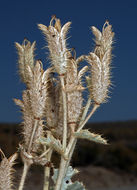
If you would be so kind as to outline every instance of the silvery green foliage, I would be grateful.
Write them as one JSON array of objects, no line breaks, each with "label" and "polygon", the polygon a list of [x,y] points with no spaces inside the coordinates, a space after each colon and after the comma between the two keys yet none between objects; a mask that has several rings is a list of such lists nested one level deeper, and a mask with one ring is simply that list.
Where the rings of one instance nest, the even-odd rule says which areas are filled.
[{"label": "silvery green foliage", "polygon": [[[78,170],[72,168],[72,166],[69,166],[67,172],[66,171],[66,176],[64,177],[61,190],[85,190],[85,189],[81,183],[77,181],[74,183],[72,183],[71,179],[73,176],[74,175],[79,172],[78,171]],[[54,169],[54,176],[53,174],[52,178],[54,182],[55,183],[56,183],[58,175],[58,169]]]},{"label": "silvery green foliage", "polygon": [[86,190],[82,183],[81,183],[77,181],[76,182],[72,184],[67,187],[67,190]]},{"label": "silvery green foliage", "polygon": [[52,135],[49,136],[45,138],[45,137],[40,138],[41,145],[42,144],[48,146],[52,148],[57,152],[60,154],[64,153],[63,152],[63,150],[60,140],[55,139]]},{"label": "silvery green foliage", "polygon": [[91,131],[86,130],[82,130],[79,132],[75,132],[74,135],[76,138],[86,139],[92,141],[103,144],[107,144],[107,141],[101,137],[101,135],[93,133],[89,132]]}]

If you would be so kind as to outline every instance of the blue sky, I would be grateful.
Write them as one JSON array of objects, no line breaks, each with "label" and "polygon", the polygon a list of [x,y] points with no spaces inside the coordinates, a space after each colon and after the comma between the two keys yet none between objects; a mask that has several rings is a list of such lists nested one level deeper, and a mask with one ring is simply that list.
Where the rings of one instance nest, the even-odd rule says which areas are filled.
[{"label": "blue sky", "polygon": [[38,23],[48,25],[52,15],[54,14],[61,19],[63,25],[66,21],[72,21],[72,24],[69,35],[71,37],[68,41],[69,43],[69,47],[75,47],[78,56],[82,54],[87,54],[93,49],[93,36],[89,27],[93,25],[101,29],[106,19],[112,24],[115,35],[115,41],[113,53],[114,54],[112,66],[113,83],[113,87],[111,90],[111,97],[107,104],[103,104],[95,114],[92,119],[93,122],[127,120],[137,119],[137,0],[117,0],[113,1],[109,0],[105,0],[91,1],[93,0],[77,1],[71,0],[67,1],[41,0],[37,1],[31,0],[22,0],[24,1],[14,0],[10,1],[6,0],[0,2],[0,90],[0,122],[21,122],[21,114],[18,107],[14,105],[13,98],[21,98],[21,94],[25,86],[20,82],[17,70],[17,57],[14,42],[18,42],[21,43],[26,36],[32,43],[35,39],[37,43],[36,58],[41,58],[44,64],[46,61],[46,51],[44,48],[45,42],[43,37],[37,26]]}]

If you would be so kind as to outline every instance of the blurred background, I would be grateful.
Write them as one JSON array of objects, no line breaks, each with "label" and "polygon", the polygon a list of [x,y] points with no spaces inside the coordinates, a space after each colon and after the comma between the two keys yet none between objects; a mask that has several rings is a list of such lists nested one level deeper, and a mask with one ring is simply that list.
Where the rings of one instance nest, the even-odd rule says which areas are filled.
[{"label": "blurred background", "polygon": [[112,26],[115,33],[115,38],[113,47],[112,78],[112,87],[110,90],[110,98],[107,103],[102,105],[93,116],[86,127],[95,132],[101,133],[105,138],[109,140],[109,146],[99,145],[85,141],[82,144],[80,140],[76,148],[72,163],[75,167],[80,167],[82,172],[79,174],[79,178],[84,180],[89,189],[93,189],[116,187],[130,186],[129,190],[131,190],[131,183],[136,189],[137,179],[136,181],[137,173],[137,0],[126,0],[128,1],[118,0],[112,1],[108,0],[98,1],[87,0],[83,1],[70,1],[41,0],[37,1],[27,0],[20,1],[16,0],[10,1],[6,0],[0,2],[0,64],[0,84],[1,88],[0,93],[0,146],[4,151],[7,157],[16,151],[20,137],[20,131],[21,114],[18,107],[14,105],[13,98],[21,98],[21,96],[24,86],[20,81],[18,74],[17,61],[17,55],[14,42],[22,43],[25,37],[32,42],[36,40],[36,59],[41,59],[45,67],[49,65],[47,58],[47,50],[44,48],[46,44],[43,36],[36,25],[40,23],[49,25],[51,16],[55,14],[61,21],[63,25],[68,21],[72,21],[71,29],[68,35],[68,47],[74,47],[78,56],[88,53],[93,50],[94,45],[93,36],[90,29],[91,26],[95,26],[101,30],[105,21],[108,20]]}]

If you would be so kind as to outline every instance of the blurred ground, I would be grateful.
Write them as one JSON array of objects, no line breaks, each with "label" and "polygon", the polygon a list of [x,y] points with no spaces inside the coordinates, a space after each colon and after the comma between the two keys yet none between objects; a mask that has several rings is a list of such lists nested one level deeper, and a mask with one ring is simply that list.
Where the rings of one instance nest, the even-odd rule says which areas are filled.
[{"label": "blurred ground", "polygon": [[[84,167],[80,167],[78,168],[80,172],[73,180],[77,179],[82,182],[84,182],[84,184],[87,190],[137,190],[137,180],[136,176],[133,175],[125,172],[119,171],[120,172],[107,169],[103,167],[96,166],[90,165],[91,166]],[[24,190],[42,190],[43,172],[41,169],[36,168],[32,168],[31,171],[29,171],[26,183]],[[18,173],[16,179],[16,183],[20,182],[19,181],[19,172],[21,176],[21,168],[18,168]]]},{"label": "blurred ground", "polygon": [[[85,126],[91,131],[102,134],[107,140],[108,138],[109,145],[107,146],[86,141],[80,140],[77,145],[71,164],[77,168],[81,171],[76,178],[83,182],[88,190],[137,190],[137,121],[129,121],[125,122],[103,123],[89,124]],[[21,131],[21,126],[17,124],[0,124],[0,147],[4,152],[7,157],[8,157],[16,151],[19,143],[21,139],[20,135]],[[26,182],[26,186],[25,190],[32,190],[30,189],[38,190],[42,189],[43,173],[42,169],[39,167],[33,167],[29,172],[28,177]],[[16,181],[18,184],[20,174],[22,169],[21,167],[20,160],[18,160],[17,167],[17,174]],[[56,168],[58,161],[58,157],[54,154],[53,158]]]},{"label": "blurred ground", "polygon": [[80,172],[81,171],[79,175],[80,175],[79,179],[84,182],[85,185],[88,190],[111,190],[112,188],[115,190],[121,190],[122,187],[126,187],[130,188],[127,190],[131,190],[132,187],[136,187],[137,190],[137,180],[136,176],[129,174],[125,172],[120,171],[118,172],[109,169],[103,168],[105,167],[94,166],[90,165],[92,166],[83,167],[85,168],[80,168]]}]

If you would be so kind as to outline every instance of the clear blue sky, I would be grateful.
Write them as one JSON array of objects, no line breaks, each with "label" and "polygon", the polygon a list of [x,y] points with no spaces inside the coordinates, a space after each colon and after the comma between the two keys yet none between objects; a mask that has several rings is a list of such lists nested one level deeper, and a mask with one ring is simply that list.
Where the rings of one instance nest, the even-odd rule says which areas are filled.
[{"label": "clear blue sky", "polygon": [[81,1],[71,0],[67,1],[43,0],[4,0],[0,2],[0,122],[17,122],[21,121],[21,114],[18,107],[14,105],[13,98],[21,98],[21,94],[24,87],[19,78],[17,71],[17,56],[14,44],[15,41],[21,43],[26,36],[31,42],[36,40],[38,49],[36,50],[37,58],[41,58],[44,64],[46,60],[46,55],[44,47],[45,43],[42,35],[37,26],[38,23],[48,25],[52,14],[54,14],[61,19],[63,25],[66,21],[72,21],[72,27],[69,34],[70,37],[69,42],[69,47],[75,47],[78,56],[82,54],[87,54],[92,50],[93,44],[93,36],[90,30],[90,26],[94,25],[100,29],[107,18],[112,25],[115,35],[113,66],[113,82],[114,86],[111,92],[111,98],[107,104],[103,104],[95,114],[92,121],[109,121],[126,120],[137,119],[137,1],[135,0],[126,1],[122,0],[100,0],[96,1],[88,0]]}]

